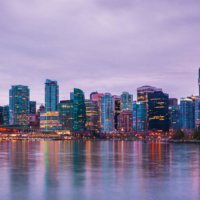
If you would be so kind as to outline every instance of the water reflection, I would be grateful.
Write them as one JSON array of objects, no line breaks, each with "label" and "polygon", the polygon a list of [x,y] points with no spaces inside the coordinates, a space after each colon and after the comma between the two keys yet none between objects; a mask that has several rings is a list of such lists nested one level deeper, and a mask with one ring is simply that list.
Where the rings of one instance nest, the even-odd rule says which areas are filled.
[{"label": "water reflection", "polygon": [[126,198],[147,199],[200,199],[200,194],[199,190],[200,184],[200,155],[200,146],[195,144],[171,144],[156,142],[146,143],[135,141],[50,141],[0,141],[0,150],[1,190],[2,198],[9,199],[93,199],[122,199]]}]

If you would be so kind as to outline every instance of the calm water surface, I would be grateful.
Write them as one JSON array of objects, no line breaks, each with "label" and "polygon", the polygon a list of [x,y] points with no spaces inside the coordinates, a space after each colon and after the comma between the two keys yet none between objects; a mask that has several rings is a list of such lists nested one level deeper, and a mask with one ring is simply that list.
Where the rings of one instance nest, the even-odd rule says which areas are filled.
[{"label": "calm water surface", "polygon": [[200,200],[200,146],[197,144],[179,144],[153,143],[146,143],[134,141],[0,141],[0,199],[29,199],[33,200],[48,199],[61,199],[88,200],[93,199],[97,200],[130,199],[196,199]]}]

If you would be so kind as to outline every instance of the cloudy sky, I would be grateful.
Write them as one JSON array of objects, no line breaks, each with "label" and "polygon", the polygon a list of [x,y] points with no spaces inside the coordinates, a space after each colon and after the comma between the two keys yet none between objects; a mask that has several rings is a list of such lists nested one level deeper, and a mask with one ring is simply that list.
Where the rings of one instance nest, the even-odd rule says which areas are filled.
[{"label": "cloudy sky", "polygon": [[82,89],[88,99],[90,93],[94,91],[119,95],[124,91],[131,92],[136,100],[136,88],[145,85],[150,85],[163,88],[164,92],[169,93],[169,96],[178,98],[198,94],[197,78],[200,65],[200,0],[194,0],[47,0],[19,0],[15,1],[1,0],[0,5],[0,90],[1,94],[0,105],[9,104],[9,90],[12,85],[28,85],[30,89],[30,99],[40,103],[44,103],[44,83],[46,79],[57,80],[60,88],[60,100],[68,99],[70,91],[75,87]]}]

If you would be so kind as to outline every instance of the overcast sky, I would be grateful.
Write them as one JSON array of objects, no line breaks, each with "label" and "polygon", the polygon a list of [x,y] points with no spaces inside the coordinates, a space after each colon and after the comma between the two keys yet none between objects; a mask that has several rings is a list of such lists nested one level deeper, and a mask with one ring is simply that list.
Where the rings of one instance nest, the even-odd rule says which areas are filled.
[{"label": "overcast sky", "polygon": [[46,79],[57,80],[60,88],[60,100],[69,99],[69,93],[76,87],[82,89],[85,93],[87,99],[89,95],[92,91],[109,92],[114,95],[119,95],[124,91],[131,93],[136,100],[136,88],[145,85],[152,85],[160,88],[171,97],[179,98],[198,94],[198,69],[200,65],[200,0],[194,0],[47,0],[19,0],[15,1],[1,0],[0,5],[0,105],[5,105],[9,103],[9,90],[12,85],[28,85],[30,89],[30,99],[40,103],[44,103],[44,83]]}]

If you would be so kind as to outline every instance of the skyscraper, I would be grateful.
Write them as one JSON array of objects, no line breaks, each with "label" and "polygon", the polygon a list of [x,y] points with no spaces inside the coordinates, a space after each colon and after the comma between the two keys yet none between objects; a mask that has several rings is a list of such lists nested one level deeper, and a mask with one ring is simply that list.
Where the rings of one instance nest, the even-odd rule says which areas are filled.
[{"label": "skyscraper", "polygon": [[176,106],[178,105],[178,99],[174,98],[169,98],[169,107]]},{"label": "skyscraper", "polygon": [[199,98],[195,100],[195,128],[198,128],[200,125],[200,98]]},{"label": "skyscraper", "polygon": [[30,92],[28,86],[16,85],[18,86],[12,86],[12,87],[9,91],[9,124],[11,125],[15,125],[28,126],[29,122],[29,94]]},{"label": "skyscraper", "polygon": [[92,95],[94,94],[98,94],[98,92],[92,92],[90,95],[90,100],[92,100]]},{"label": "skyscraper", "polygon": [[149,114],[148,118],[149,124],[149,130],[151,130],[161,132],[168,132],[169,130],[169,118],[168,111],[169,101],[168,94],[166,94],[160,91],[156,91],[156,92],[148,94],[148,102]]},{"label": "skyscraper", "polygon": [[128,111],[132,111],[133,109],[133,95],[132,95],[127,92],[123,92],[123,94],[121,96],[121,101],[120,110],[121,112]]},{"label": "skyscraper", "polygon": [[79,89],[75,88],[74,89],[74,99],[73,103],[74,109],[74,130],[77,131],[75,130],[80,130],[84,131],[85,130],[86,116],[85,99],[83,91]]},{"label": "skyscraper", "polygon": [[9,125],[9,106],[4,106],[3,111],[3,124],[5,125]]},{"label": "skyscraper", "polygon": [[200,95],[200,67],[199,70],[199,76],[198,80],[199,90],[199,97]]},{"label": "skyscraper", "polygon": [[30,114],[34,114],[35,116],[36,112],[36,101],[30,101]]},{"label": "skyscraper", "polygon": [[105,94],[101,99],[101,131],[104,132],[109,132],[114,130],[114,107],[112,97],[110,93],[105,93]]},{"label": "skyscraper", "polygon": [[174,130],[178,130],[176,129],[180,128],[180,110],[179,106],[173,106],[169,109],[169,113],[170,117],[169,115],[170,121],[170,129]]},{"label": "skyscraper", "polygon": [[4,107],[0,106],[0,125],[3,125],[3,108]]},{"label": "skyscraper", "polygon": [[45,86],[45,110],[48,111],[58,111],[59,99],[59,86],[57,85],[57,81],[52,81],[48,79],[46,79]]},{"label": "skyscraper", "polygon": [[133,132],[133,112],[131,111],[124,111],[119,114],[121,115],[118,115],[118,130],[119,130],[125,133],[129,132]]},{"label": "skyscraper", "polygon": [[114,126],[115,130],[118,130],[118,117],[120,113],[120,111],[121,97],[116,95],[115,95],[111,98],[113,98],[114,112]]}]

